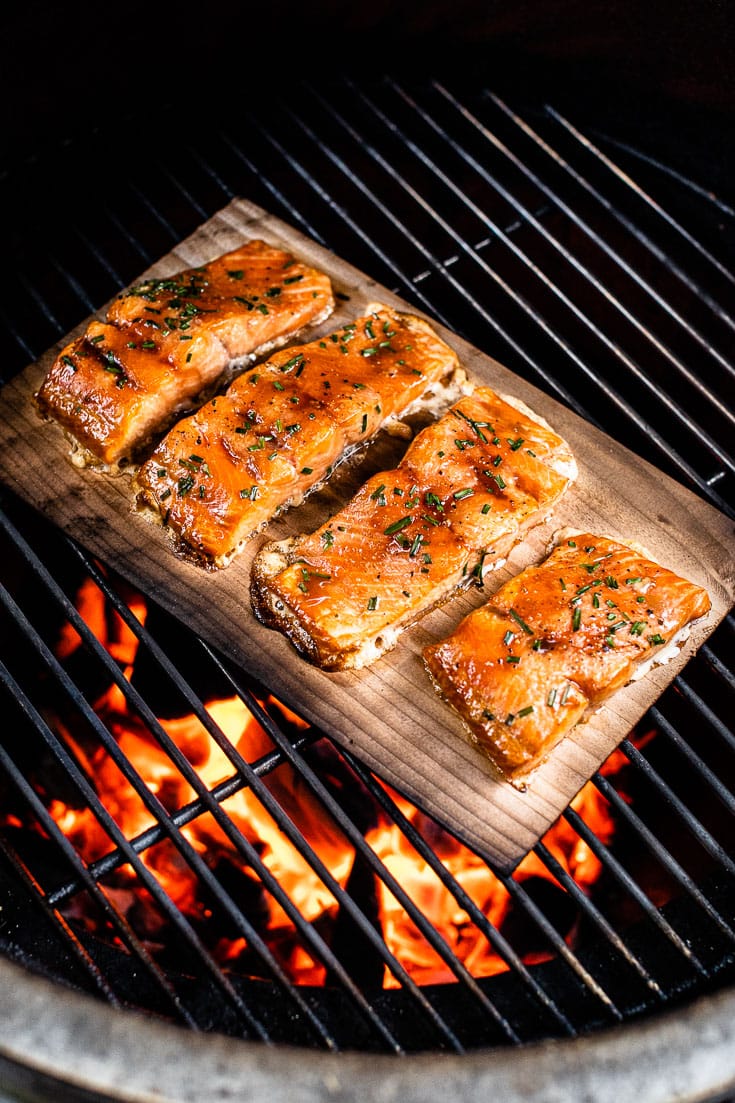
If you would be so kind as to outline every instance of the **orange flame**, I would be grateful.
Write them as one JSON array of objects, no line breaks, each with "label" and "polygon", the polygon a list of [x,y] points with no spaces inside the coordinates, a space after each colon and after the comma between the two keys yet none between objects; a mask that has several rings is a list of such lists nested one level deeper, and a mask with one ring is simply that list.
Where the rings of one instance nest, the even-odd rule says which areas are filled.
[{"label": "orange flame", "polygon": [[[392,821],[383,815],[365,837],[368,844],[473,975],[489,976],[507,968],[476,925]],[[220,805],[236,831],[253,846],[267,868],[306,920],[327,932],[337,916],[337,901],[248,787],[242,787]],[[301,946],[291,920],[268,892],[260,892],[260,879],[216,820],[206,811],[180,829],[188,843],[215,872],[221,863],[237,872],[240,888],[251,885],[271,949],[296,983],[324,983],[324,968]],[[148,728],[127,710],[124,694],[113,685],[95,703],[95,708],[151,795],[170,813],[196,799],[195,790]],[[293,768],[285,762],[264,779],[270,792],[341,886],[346,885],[354,860],[354,850]],[[395,792],[388,790],[400,809],[427,841],[476,907],[496,927],[501,929],[512,908],[510,896],[484,862]],[[94,781],[100,800],[129,839],[156,823],[156,818],[102,747],[84,749],[66,730],[63,734]],[[418,983],[450,980],[451,973],[380,879],[376,885],[381,931],[390,951]],[[194,715],[158,722],[208,790],[238,775],[234,764]],[[194,920],[204,921],[212,915],[198,890],[198,878],[169,840],[148,847],[140,857],[177,906]],[[89,580],[78,593],[78,607],[82,617],[130,679],[135,661],[138,640],[117,614],[109,611],[100,590]],[[273,750],[269,738],[238,697],[210,701],[205,709],[238,754],[251,763]],[[546,835],[543,842],[560,865],[585,891],[599,878],[598,859],[563,818]],[[108,853],[111,841],[90,810],[74,808],[52,799],[49,811],[87,863]],[[135,907],[136,919],[152,944],[165,937],[161,920],[129,866],[118,871],[107,893],[124,911]],[[573,805],[604,843],[611,838],[615,827],[606,801],[590,783],[576,796]],[[222,963],[236,965],[247,952],[246,940],[230,930],[217,936],[213,951]],[[521,862],[515,877],[555,879],[533,852]],[[69,624],[60,634],[58,656],[66,660],[81,642]],[[129,593],[126,600],[139,621],[145,623],[145,603],[137,593]],[[289,722],[304,726],[297,716],[273,699]],[[550,954],[530,950],[524,960],[537,961]],[[610,773],[627,760],[610,759],[605,768]],[[384,985],[396,984],[386,968]]]}]

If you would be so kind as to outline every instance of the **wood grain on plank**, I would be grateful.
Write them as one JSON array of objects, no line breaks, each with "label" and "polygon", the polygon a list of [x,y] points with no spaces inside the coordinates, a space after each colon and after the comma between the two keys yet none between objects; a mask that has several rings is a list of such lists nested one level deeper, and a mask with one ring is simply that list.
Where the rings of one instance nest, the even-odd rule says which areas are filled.
[{"label": "wood grain on plank", "polygon": [[[257,623],[249,607],[249,573],[253,555],[262,542],[312,530],[344,502],[372,472],[394,465],[406,444],[384,436],[337,470],[328,486],[276,521],[226,570],[209,573],[175,556],[164,531],[132,511],[129,479],[77,470],[68,460],[68,444],[57,425],[39,420],[31,398],[66,338],[0,391],[0,477],[3,483],[225,655],[248,671],[288,705],[355,752],[380,775],[502,869],[511,870],[544,833],[586,781],[658,697],[731,608],[735,599],[735,558],[732,523],[711,506],[484,353],[435,322],[436,331],[456,350],[471,380],[522,399],[571,444],[581,476],[550,517],[514,550],[505,566],[404,633],[398,646],[369,669],[328,675],[306,664],[281,635]],[[713,604],[710,614],[694,626],[690,640],[675,659],[617,693],[587,724],[578,727],[557,747],[522,794],[504,781],[466,736],[459,720],[433,690],[421,660],[422,647],[449,633],[465,614],[482,602],[511,575],[542,558],[553,532],[564,525],[640,542],[664,565],[708,590]],[[330,275],[340,297],[337,312],[313,334],[332,332],[377,300],[417,314],[418,310],[279,219],[244,200],[234,200],[139,278],[169,275],[188,265],[204,263],[253,236],[281,245]]]}]

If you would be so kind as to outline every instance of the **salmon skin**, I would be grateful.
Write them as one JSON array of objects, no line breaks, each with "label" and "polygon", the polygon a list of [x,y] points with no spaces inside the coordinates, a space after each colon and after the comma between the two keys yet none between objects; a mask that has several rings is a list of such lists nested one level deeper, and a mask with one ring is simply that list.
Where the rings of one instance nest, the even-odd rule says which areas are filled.
[{"label": "salmon skin", "polygon": [[327,477],[343,458],[417,403],[430,401],[441,381],[460,376],[456,353],[440,338],[425,320],[372,303],[366,314],[320,340],[278,352],[261,365],[237,378],[228,390],[176,425],[161,442],[135,478],[139,507],[166,525],[180,551],[211,567],[225,567],[251,537],[288,505],[298,503]]},{"label": "salmon skin", "polygon": [[502,586],[488,603],[469,614],[448,638],[423,650],[427,669],[439,693],[458,713],[473,738],[507,780],[524,789],[529,775],[571,728],[620,687],[646,671],[646,664],[668,661],[688,633],[687,624],[707,613],[711,603],[705,590],[681,578],[627,544],[590,533],[560,533],[555,548],[541,565],[528,568]]},{"label": "salmon skin", "polygon": [[327,671],[363,667],[394,646],[401,632],[438,604],[498,564],[529,528],[545,517],[576,476],[576,465],[567,443],[529,411],[502,398],[486,387],[461,398],[446,414],[417,435],[397,468],[371,477],[345,507],[313,534],[266,545],[254,559],[250,593],[255,614],[265,623],[282,631],[306,658]]},{"label": "salmon skin", "polygon": [[78,466],[98,467],[114,474],[135,463],[177,416],[212,394],[237,367],[283,343],[307,325],[327,319],[335,304],[328,276],[300,262],[288,252],[256,239],[202,266],[159,279],[149,279],[121,293],[108,309],[105,322],[92,321],[82,335],[65,347],[57,357],[35,397],[40,413],[59,422],[72,442],[72,459]]}]

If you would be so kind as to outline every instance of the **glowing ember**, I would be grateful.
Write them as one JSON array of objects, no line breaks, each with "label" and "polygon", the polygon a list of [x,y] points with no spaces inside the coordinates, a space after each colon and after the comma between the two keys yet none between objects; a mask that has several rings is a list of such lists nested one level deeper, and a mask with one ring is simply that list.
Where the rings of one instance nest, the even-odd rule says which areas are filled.
[{"label": "glowing ember", "polygon": [[[488,976],[507,968],[477,927],[392,821],[374,809],[373,822],[365,837],[372,849],[473,975]],[[292,923],[211,815],[205,812],[180,829],[259,931],[295,983],[324,983],[324,969],[303,949]],[[238,832],[255,847],[262,861],[302,914],[329,940],[337,922],[338,906],[331,893],[249,790],[242,787],[220,805]],[[122,692],[112,685],[93,705],[145,786],[167,812],[174,813],[197,798],[194,790],[154,736],[128,709]],[[141,858],[171,899],[200,928],[213,927],[210,950],[221,963],[247,972],[253,966],[245,941],[229,928],[217,926],[194,873],[169,841],[160,842],[143,850]],[[342,888],[347,884],[355,858],[353,848],[292,768],[284,763],[264,777],[270,792]],[[485,863],[397,794],[390,792],[400,809],[427,841],[479,910],[501,931],[512,910],[511,899]],[[60,728],[112,817],[130,840],[157,821],[105,750],[80,744],[68,731]],[[385,886],[378,880],[375,889],[380,926],[387,946],[401,964],[419,983],[444,982],[452,976]],[[158,722],[209,790],[238,775],[235,766],[194,715]],[[137,638],[107,606],[99,589],[90,581],[81,588],[77,603],[82,616],[130,680],[136,659]],[[104,880],[105,892],[154,950],[165,943],[164,920],[128,865]],[[272,742],[238,697],[208,702],[208,714],[240,755],[252,764],[273,750]],[[52,799],[48,805],[57,824],[88,864],[111,851],[110,839],[91,811]],[[585,891],[599,878],[600,863],[563,818],[545,835],[545,847]],[[615,828],[603,796],[589,783],[572,805],[605,843]],[[532,853],[520,865],[515,876],[555,882],[545,865]],[[56,653],[66,661],[81,644],[75,631],[68,625],[61,634]],[[141,623],[146,615],[144,601],[133,592],[127,602]],[[304,726],[295,715],[271,699],[289,723]],[[523,955],[529,963],[550,955],[535,948]],[[626,761],[622,755],[610,759],[605,769],[610,773]],[[79,917],[79,899],[68,914]],[[386,969],[384,985],[396,983]],[[348,785],[341,773],[335,784]]]}]

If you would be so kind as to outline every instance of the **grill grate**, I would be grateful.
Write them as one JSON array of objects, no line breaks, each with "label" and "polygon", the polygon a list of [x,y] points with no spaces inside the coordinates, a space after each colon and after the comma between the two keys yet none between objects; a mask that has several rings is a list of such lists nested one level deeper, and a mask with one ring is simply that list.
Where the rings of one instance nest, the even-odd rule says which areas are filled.
[{"label": "grill grate", "polygon": [[[601,865],[600,891],[590,895],[562,866],[548,837],[533,852],[550,881],[518,873],[498,878],[509,896],[513,924],[495,924],[443,860],[435,826],[407,816],[400,803],[354,756],[313,730],[291,729],[266,693],[191,634],[184,637],[151,602],[156,630],[138,622],[123,584],[79,547],[8,497],[0,526],[4,652],[0,675],[8,707],[0,753],[0,798],[18,814],[0,834],[1,945],[5,952],[119,1006],[134,1004],[198,1029],[331,1049],[364,1048],[396,1053],[432,1048],[456,1051],[580,1033],[727,983],[735,960],[734,736],[728,725],[733,699],[733,617],[728,618],[641,723],[638,732],[621,746],[626,781],[600,770],[592,784],[618,819],[612,842],[571,807],[563,818],[570,833]],[[154,155],[120,166],[99,190],[99,173],[110,152],[105,135],[48,152],[4,179],[14,280],[0,299],[5,328],[2,362],[11,376],[236,194],[246,195],[294,224],[562,401],[732,516],[731,388],[734,365],[726,353],[735,319],[725,310],[734,280],[722,260],[732,239],[733,212],[724,200],[622,144],[582,131],[552,108],[516,110],[486,90],[383,81],[366,88],[346,79],[338,87],[304,84],[301,96],[228,118],[215,130],[185,135],[164,161]],[[299,829],[269,781],[287,766],[355,851],[352,879],[383,884],[452,976],[453,984],[420,985],[394,956],[353,884],[343,887]],[[486,940],[507,968],[496,977],[475,978],[365,836],[363,805],[385,817],[450,893],[474,934]],[[322,990],[294,985],[233,888],[181,831],[207,813],[291,921],[306,952],[325,966],[329,984]],[[246,788],[251,791],[337,902],[341,927],[329,936],[299,908],[228,814],[226,801]],[[149,789],[92,705],[101,682],[111,683],[193,793],[191,801],[171,810]],[[218,963],[202,933],[161,886],[142,858],[165,840],[194,876],[219,924],[248,945],[253,981]],[[56,712],[106,750],[156,822],[128,838],[103,804],[75,739],[48,721]],[[144,688],[129,678],[76,611],[73,596],[86,578],[134,635],[151,673]],[[210,790],[157,717],[160,685],[201,723],[228,762],[228,776]],[[266,731],[272,749],[249,763],[204,707],[209,684],[240,698]],[[170,927],[165,954],[155,952],[107,885],[123,867],[130,868]],[[54,797],[89,808],[109,843],[99,860],[86,865],[47,810]],[[54,641],[64,620],[78,632],[90,662],[81,675],[54,655]],[[91,936],[74,908],[85,897],[107,937]],[[56,181],[75,170],[76,187],[47,194],[50,167]],[[326,763],[337,763],[344,786],[335,786]],[[533,965],[529,947],[552,959]],[[397,987],[381,989],[384,968]]]}]

